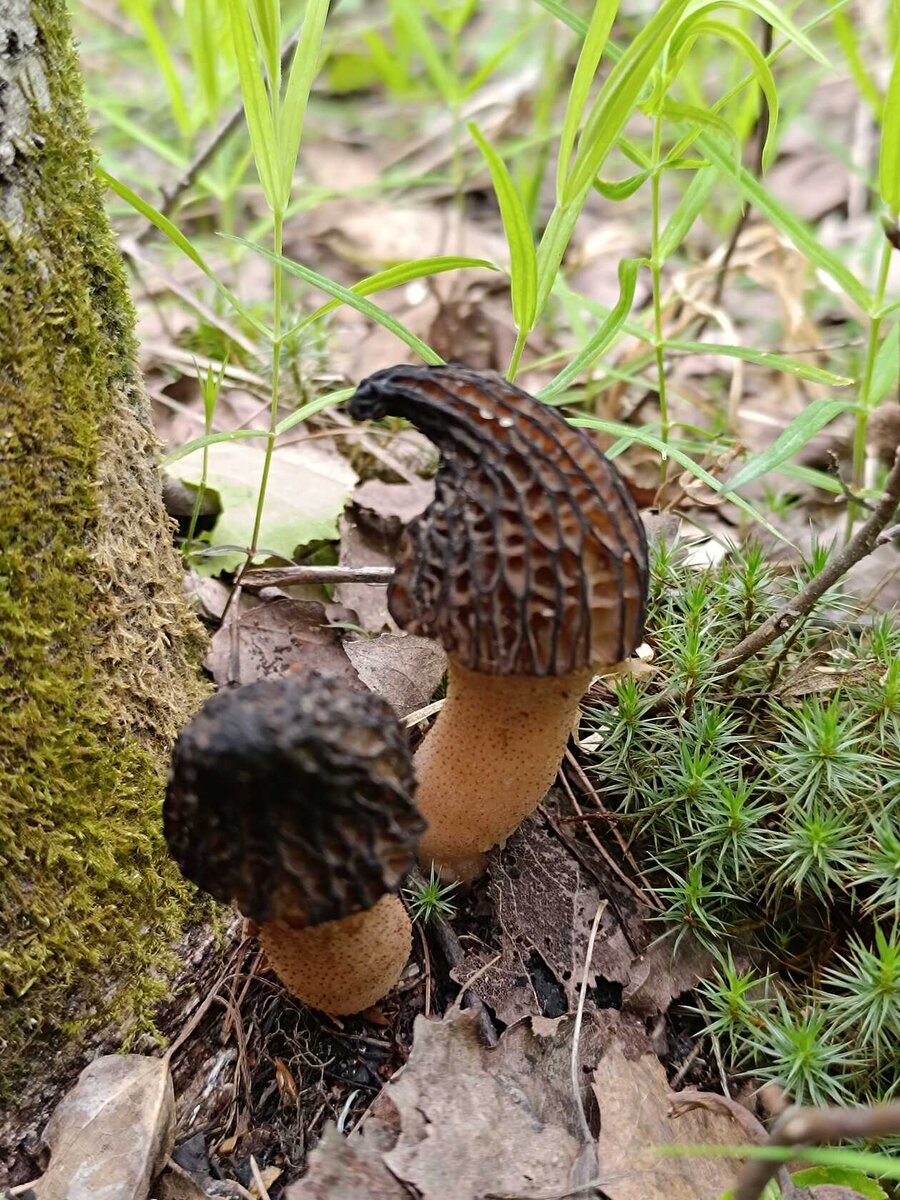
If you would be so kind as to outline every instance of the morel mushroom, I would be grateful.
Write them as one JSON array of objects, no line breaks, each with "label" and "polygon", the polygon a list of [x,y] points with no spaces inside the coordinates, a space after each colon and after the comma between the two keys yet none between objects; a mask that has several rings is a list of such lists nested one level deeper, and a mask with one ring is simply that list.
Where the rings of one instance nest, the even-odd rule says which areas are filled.
[{"label": "morel mushroom", "polygon": [[411,952],[411,924],[397,891],[415,860],[417,838],[425,825],[413,804],[414,778],[408,744],[392,708],[382,698],[311,671],[300,675],[262,681],[214,695],[177,739],[164,809],[164,831],[171,853],[184,875],[221,902],[231,901],[259,926],[258,936],[276,973],[291,992],[311,1006],[337,1015],[361,1011],[385,996],[398,980]]},{"label": "morel mushroom", "polygon": [[552,784],[595,666],[616,664],[630,655],[641,641],[648,581],[647,547],[641,519],[619,473],[583,432],[569,425],[560,413],[503,380],[453,365],[438,367],[398,366],[377,372],[362,383],[348,405],[355,419],[404,416],[440,449],[435,499],[406,529],[388,598],[390,613],[404,630],[441,641],[449,656],[449,685],[444,707],[416,755],[417,803],[429,826],[420,843],[420,861],[441,866],[445,874],[468,880],[481,870],[484,851],[503,841],[538,804]]}]

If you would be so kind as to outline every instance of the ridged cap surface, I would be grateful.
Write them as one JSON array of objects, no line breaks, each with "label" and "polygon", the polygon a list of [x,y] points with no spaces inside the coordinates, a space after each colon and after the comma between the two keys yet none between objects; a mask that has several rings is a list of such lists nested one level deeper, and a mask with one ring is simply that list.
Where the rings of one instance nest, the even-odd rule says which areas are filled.
[{"label": "ridged cap surface", "polygon": [[235,902],[242,913],[260,923],[278,919],[298,928],[339,919],[373,906],[383,894],[397,891],[414,862],[417,840],[425,825],[412,801],[415,787],[408,741],[391,707],[380,697],[310,671],[301,675],[261,681],[213,696],[176,741],[164,809],[164,832],[171,852],[184,875],[218,900]]},{"label": "ridged cap surface", "polygon": [[440,640],[447,652],[471,669],[492,674],[562,675],[593,664],[618,662],[630,655],[641,642],[648,584],[647,544],[641,519],[619,472],[582,431],[571,426],[558,411],[494,375],[483,375],[460,365],[434,367],[398,366],[379,371],[362,382],[347,406],[354,419],[404,416],[438,447],[440,454],[434,502],[404,531],[399,562],[389,590],[389,612],[409,632]]}]

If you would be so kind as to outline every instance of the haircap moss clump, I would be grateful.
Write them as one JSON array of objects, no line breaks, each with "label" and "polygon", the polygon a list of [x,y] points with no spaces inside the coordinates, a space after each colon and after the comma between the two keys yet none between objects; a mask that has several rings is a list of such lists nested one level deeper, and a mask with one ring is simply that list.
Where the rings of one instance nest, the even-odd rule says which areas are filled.
[{"label": "haircap moss clump", "polygon": [[177,740],[164,812],[165,836],[182,873],[220,901],[234,901],[242,913],[260,923],[278,919],[297,929],[337,920],[373,906],[383,894],[396,892],[413,864],[418,836],[425,826],[412,800],[415,784],[409,747],[403,730],[388,702],[371,692],[349,688],[346,682],[308,671],[300,675],[262,681],[214,695]]},{"label": "haircap moss clump", "polygon": [[[797,568],[775,568],[758,546],[734,553],[720,566],[702,571],[687,566],[678,545],[654,548],[646,639],[654,648],[653,675],[619,681],[607,702],[593,705],[585,724],[600,739],[590,768],[611,808],[616,808],[664,906],[659,932],[676,941],[689,931],[714,952],[720,963],[717,976],[698,989],[708,1028],[735,1066],[783,1084],[798,1103],[865,1101],[900,1094],[900,733],[900,622],[857,614],[836,593],[825,596],[822,612],[724,678],[714,678],[713,661],[798,591],[828,560],[821,546]],[[735,964],[731,944],[763,967]],[[675,686],[678,700],[660,704],[660,693]]]}]

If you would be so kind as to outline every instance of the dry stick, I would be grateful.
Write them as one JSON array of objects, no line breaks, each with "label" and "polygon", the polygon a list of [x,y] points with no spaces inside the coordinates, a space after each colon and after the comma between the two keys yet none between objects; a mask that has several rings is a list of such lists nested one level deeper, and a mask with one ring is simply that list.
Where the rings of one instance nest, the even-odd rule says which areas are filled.
[{"label": "dry stick", "polygon": [[900,448],[898,448],[893,465],[885,483],[885,488],[868,519],[840,552],[832,557],[825,568],[803,588],[797,596],[716,661],[713,672],[718,677],[729,674],[748,659],[761,651],[803,617],[810,613],[821,596],[857,563],[875,549],[880,534],[891,523],[900,501]]},{"label": "dry stick", "polygon": [[582,1023],[590,973],[596,939],[601,919],[607,907],[608,900],[603,898],[598,903],[591,929],[585,956],[581,987],[579,995],[572,1040],[571,1067],[571,1077],[574,1099],[579,1119],[583,1144],[592,1146],[594,1141],[585,1111],[581,1093],[581,1085],[578,1056]]},{"label": "dry stick", "polygon": [[281,568],[258,568],[246,571],[242,581],[244,587],[255,590],[263,587],[320,584],[366,583],[376,585],[387,585],[394,576],[395,567],[367,566],[293,566]]},{"label": "dry stick", "polygon": [[[900,1102],[868,1108],[850,1108],[832,1107],[818,1109],[791,1108],[784,1113],[775,1124],[767,1144],[774,1147],[788,1147],[804,1145],[819,1145],[851,1138],[870,1138],[900,1135]],[[759,1159],[748,1163],[739,1179],[733,1195],[734,1200],[760,1200],[767,1184],[775,1175],[781,1165],[779,1161]]]},{"label": "dry stick", "polygon": [[[900,503],[900,449],[899,447],[884,488],[868,519],[841,551],[830,559],[826,567],[799,592],[796,597],[768,618],[755,630],[717,659],[713,665],[711,678],[721,678],[728,675],[750,658],[764,649],[810,613],[821,596],[857,563],[870,554],[878,544],[880,533],[889,526]],[[676,702],[683,696],[680,687],[673,686],[658,694],[651,707],[654,712]]]},{"label": "dry stick", "polygon": [[[752,1141],[758,1145],[766,1142],[766,1130],[763,1124],[744,1106],[730,1097],[714,1093],[690,1089],[669,1093],[670,1116],[677,1118],[679,1109],[687,1110],[698,1107],[726,1113],[737,1122]],[[777,1174],[783,1200],[792,1200],[799,1195],[798,1190],[793,1183],[788,1170],[783,1164],[775,1163],[776,1169],[773,1174]]]}]

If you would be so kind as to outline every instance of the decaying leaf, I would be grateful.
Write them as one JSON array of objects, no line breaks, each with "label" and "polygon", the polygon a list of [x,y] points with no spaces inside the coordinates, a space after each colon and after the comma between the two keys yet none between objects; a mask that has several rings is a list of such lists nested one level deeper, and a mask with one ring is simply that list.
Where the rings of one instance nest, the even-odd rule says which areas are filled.
[{"label": "decaying leaf", "polygon": [[74,1088],[66,1095],[55,1110],[43,1135],[50,1152],[50,1164],[45,1174],[34,1185],[36,1200],[146,1200],[151,1182],[170,1153],[174,1142],[175,1110],[173,1086],[166,1061],[137,1055],[111,1055],[98,1058],[83,1070]]},{"label": "decaying leaf", "polygon": [[[319,540],[337,539],[339,515],[356,480],[355,472],[341,455],[314,446],[299,445],[277,449],[272,457],[259,545],[290,560],[298,547]],[[216,444],[208,448],[207,486],[217,493],[222,510],[211,535],[211,545],[246,547],[251,540],[265,455],[258,446],[247,440]],[[246,557],[239,551],[229,551],[198,560],[195,567],[202,575],[235,569]],[[179,460],[171,469],[172,475],[183,482],[197,485],[202,475],[201,451]]]},{"label": "decaying leaf", "polygon": [[652,1151],[654,1146],[710,1144],[733,1145],[746,1141],[746,1132],[727,1114],[714,1113],[704,1108],[692,1108],[675,1118],[669,1117],[670,1093],[665,1070],[655,1055],[644,1054],[636,1060],[627,1057],[619,1043],[609,1047],[595,1070],[593,1087],[600,1113],[600,1132],[598,1151],[603,1190],[611,1200],[712,1200],[734,1185],[736,1164],[728,1159],[662,1157]]},{"label": "decaying leaf", "polygon": [[334,1125],[329,1125],[309,1158],[308,1172],[303,1180],[287,1188],[283,1200],[408,1200],[408,1192],[391,1174],[384,1165],[377,1151],[357,1139],[348,1140],[340,1135]]},{"label": "decaying leaf", "polygon": [[[480,977],[473,989],[508,1024],[535,1013],[552,1018],[574,1010],[584,967],[590,928],[600,899],[596,888],[588,879],[580,865],[548,831],[539,817],[531,817],[511,836],[503,850],[491,860],[488,896],[493,912],[492,926],[500,932],[500,960]],[[592,959],[589,987],[596,986],[598,977],[620,984],[628,982],[632,954],[611,910],[604,912]],[[457,976],[462,983],[497,954],[492,947],[470,953]]]},{"label": "decaying leaf", "polygon": [[215,633],[204,664],[219,686],[281,676],[293,669],[311,667],[330,675],[336,675],[361,688],[360,680],[343,648],[340,629],[334,628],[334,623],[354,620],[355,613],[335,605],[324,605],[317,601],[303,601],[280,597],[242,613],[236,623],[228,622]]},{"label": "decaying leaf", "polygon": [[[341,519],[340,564],[348,566],[393,566],[398,556],[400,536],[407,523],[419,514],[430,502],[434,493],[434,484],[430,481],[389,485],[378,480],[369,480],[354,491],[348,510]],[[376,632],[386,628],[396,631],[397,627],[390,616],[387,607],[387,587],[353,583],[339,585],[335,593],[337,601],[356,610],[365,629]]]},{"label": "decaying leaf", "polygon": [[401,717],[429,703],[446,669],[446,655],[439,643],[430,639],[407,635],[382,634],[379,638],[344,642],[344,650],[363,683],[371,690],[384,697]]}]

